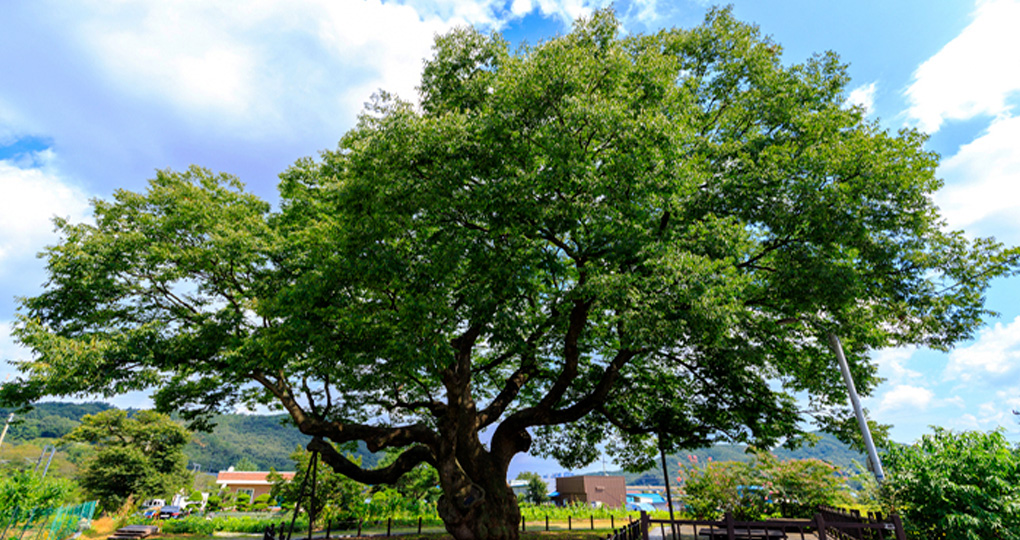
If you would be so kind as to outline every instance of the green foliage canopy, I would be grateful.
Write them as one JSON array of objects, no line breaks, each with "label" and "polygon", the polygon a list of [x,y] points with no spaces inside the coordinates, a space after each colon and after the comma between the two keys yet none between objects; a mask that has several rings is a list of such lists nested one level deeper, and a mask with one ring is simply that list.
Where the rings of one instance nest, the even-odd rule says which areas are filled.
[{"label": "green foliage canopy", "polygon": [[[327,520],[331,519],[344,520],[357,519],[363,517],[368,487],[331,470],[320,458],[316,466],[315,477],[315,499],[310,498],[312,487],[310,467],[312,453],[299,447],[291,454],[296,472],[292,479],[286,479],[274,471],[270,473],[269,479],[272,483],[272,497],[288,508],[293,508],[299,503],[306,513],[310,507],[317,520]],[[303,497],[301,493],[302,484],[305,484]]]},{"label": "green foliage canopy", "polygon": [[681,466],[679,478],[680,498],[698,518],[718,518],[726,511],[733,512],[738,519],[756,520],[763,519],[766,514],[776,514],[793,518],[811,518],[819,505],[836,506],[850,501],[845,477],[838,474],[834,466],[817,459],[798,459],[780,460],[768,452],[756,451],[751,462],[725,461],[710,461],[700,464],[692,455],[691,463]]},{"label": "green foliage canopy", "polygon": [[77,486],[69,480],[50,477],[43,479],[39,471],[27,470],[7,471],[0,477],[0,522],[6,526],[12,518],[16,509],[20,509],[20,517],[23,519],[27,510],[53,508],[72,502],[77,490]]},{"label": "green foliage canopy", "polygon": [[78,472],[78,481],[89,494],[99,499],[101,508],[108,511],[117,509],[132,495],[145,498],[159,497],[168,498],[181,488],[190,486],[191,477],[186,468],[187,461],[182,449],[190,439],[190,432],[165,415],[152,411],[142,410],[129,417],[124,410],[111,409],[83,417],[80,425],[63,438],[64,442],[88,443],[94,447],[94,454],[86,460]]},{"label": "green foliage canopy", "polygon": [[[621,37],[615,15],[605,10],[578,22],[569,34],[514,53],[501,38],[462,28],[439,38],[423,72],[418,105],[380,92],[336,150],[298,162],[281,176],[279,210],[243,190],[238,179],[204,170],[160,171],[145,193],[121,191],[94,204],[95,223],[56,222],[63,239],[46,251],[49,279],[45,293],[23,300],[14,335],[37,356],[20,363],[22,378],[2,386],[0,401],[26,404],[44,395],[113,394],[154,387],[157,406],[199,420],[241,402],[282,406],[333,469],[365,483],[391,483],[423,462],[435,466],[444,492],[438,509],[452,535],[459,538],[516,538],[519,513],[504,478],[512,456],[530,449],[574,468],[593,461],[603,440],[618,459],[637,468],[652,462],[658,433],[666,450],[701,447],[715,440],[773,442],[802,430],[794,392],[810,394],[812,413],[824,426],[840,426],[845,392],[824,337],[831,331],[842,336],[857,385],[865,394],[876,381],[868,351],[905,343],[944,348],[970,335],[985,314],[981,297],[990,279],[1012,271],[1016,253],[992,241],[947,231],[931,201],[937,160],[918,131],[887,132],[846,103],[847,70],[831,52],[791,66],[781,61],[781,47],[725,10],[712,10],[698,28]],[[403,450],[391,464],[367,472],[334,446],[364,440],[371,451]],[[492,429],[488,445],[477,434]]]},{"label": "green foliage canopy", "polygon": [[1000,431],[984,433],[973,431],[957,433],[936,427],[934,433],[925,435],[914,445],[893,447],[882,457],[888,475],[883,489],[889,503],[901,511],[908,535],[915,539],[944,538],[975,540],[990,538],[1020,539],[1020,449],[1011,446]]},{"label": "green foliage canopy", "polygon": [[240,460],[236,462],[233,466],[236,471],[259,471],[259,466],[246,456],[243,456]]}]

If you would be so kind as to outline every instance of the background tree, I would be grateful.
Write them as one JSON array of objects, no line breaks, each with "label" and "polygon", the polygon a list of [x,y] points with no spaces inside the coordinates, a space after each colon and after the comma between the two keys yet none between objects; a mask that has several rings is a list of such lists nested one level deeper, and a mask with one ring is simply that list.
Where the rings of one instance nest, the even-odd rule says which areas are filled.
[{"label": "background tree", "polygon": [[548,501],[548,487],[538,474],[534,472],[523,471],[518,474],[516,480],[527,480],[527,488],[525,496],[525,501],[535,504],[540,504]]},{"label": "background tree", "polygon": [[934,433],[923,435],[916,444],[893,447],[882,458],[887,471],[887,479],[883,487],[887,503],[900,511],[909,537],[918,539],[947,538],[974,540],[989,538],[1020,539],[1020,450],[1011,446],[1000,431],[985,433],[974,431],[957,433],[936,427]]},{"label": "background tree", "polygon": [[[573,469],[594,460],[604,440],[617,459],[637,469],[650,464],[660,444],[668,451],[726,440],[770,445],[782,437],[796,437],[805,424],[794,395],[810,395],[809,414],[829,427],[844,416],[845,391],[825,339],[830,331],[842,336],[857,385],[865,394],[875,383],[872,349],[907,344],[945,348],[970,335],[983,318],[982,294],[989,280],[1014,270],[1015,250],[946,230],[931,197],[937,160],[918,131],[886,132],[846,102],[847,70],[832,53],[797,64],[783,63],[780,46],[723,10],[712,10],[700,27],[620,37],[618,20],[607,10],[577,22],[570,34],[512,53],[504,40],[464,28],[440,37],[424,68],[418,106],[381,92],[334,151],[299,161],[281,176],[279,211],[243,190],[238,180],[195,168],[183,173],[159,172],[145,193],[119,192],[94,204],[94,223],[56,222],[62,239],[46,252],[49,281],[43,294],[23,300],[14,336],[35,355],[19,364],[22,376],[0,389],[2,402],[29,403],[45,395],[108,394],[155,387],[156,405],[197,421],[238,404],[274,404],[285,410],[332,469],[364,484],[391,484],[423,462],[436,468],[444,494],[437,506],[449,532],[457,539],[517,538],[520,513],[505,476],[513,456],[526,451],[552,456]],[[373,451],[402,451],[390,465],[366,470],[336,447],[360,439]]]},{"label": "background tree", "polygon": [[238,462],[233,465],[234,471],[259,471],[259,466],[246,456],[243,456]]},{"label": "background tree", "polygon": [[[412,513],[424,513],[438,501],[442,494],[438,472],[429,463],[421,463],[403,475],[393,486],[405,501],[405,505],[412,507],[407,510]],[[399,458],[401,452],[391,450],[387,452],[380,461],[379,466],[388,466]]]},{"label": "background tree", "polygon": [[[311,482],[310,478],[299,503],[304,512],[308,512],[310,504],[314,504],[314,514],[317,520],[326,520],[330,519],[345,520],[356,519],[363,516],[368,487],[352,480],[333,470],[319,458],[315,478],[315,499],[310,501]],[[312,453],[302,448],[298,447],[291,456],[294,461],[295,475],[291,480],[287,480],[273,470],[268,477],[272,484],[271,496],[285,506],[293,509],[299,499],[301,485],[306,482]]]},{"label": "background tree", "polygon": [[191,476],[186,469],[187,459],[182,450],[190,439],[190,432],[165,415],[152,411],[137,411],[130,418],[124,410],[111,409],[83,417],[81,424],[63,438],[63,442],[76,442],[92,444],[95,453],[84,462],[78,473],[78,482],[92,496],[98,498],[101,508],[107,511],[117,510],[132,494],[137,499],[159,497],[168,498],[182,488],[190,487]]}]

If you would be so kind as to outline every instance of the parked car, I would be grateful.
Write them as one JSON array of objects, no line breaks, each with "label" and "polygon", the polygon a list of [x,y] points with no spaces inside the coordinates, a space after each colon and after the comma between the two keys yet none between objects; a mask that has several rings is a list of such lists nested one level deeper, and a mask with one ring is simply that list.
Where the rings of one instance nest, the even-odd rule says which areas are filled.
[{"label": "parked car", "polygon": [[184,510],[179,506],[173,505],[163,506],[159,513],[159,519],[173,519],[183,517],[185,514]]},{"label": "parked car", "polygon": [[145,509],[142,514],[144,518],[154,518],[158,517],[161,510],[162,506],[158,505],[156,506],[152,506]]}]

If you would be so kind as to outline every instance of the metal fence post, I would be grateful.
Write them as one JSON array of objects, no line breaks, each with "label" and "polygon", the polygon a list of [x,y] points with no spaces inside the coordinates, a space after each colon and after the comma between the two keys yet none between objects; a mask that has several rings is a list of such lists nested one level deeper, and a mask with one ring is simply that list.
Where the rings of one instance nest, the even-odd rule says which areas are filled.
[{"label": "metal fence post", "polygon": [[824,517],[821,513],[816,513],[815,519],[817,530],[818,540],[827,540],[826,531],[826,525]]}]

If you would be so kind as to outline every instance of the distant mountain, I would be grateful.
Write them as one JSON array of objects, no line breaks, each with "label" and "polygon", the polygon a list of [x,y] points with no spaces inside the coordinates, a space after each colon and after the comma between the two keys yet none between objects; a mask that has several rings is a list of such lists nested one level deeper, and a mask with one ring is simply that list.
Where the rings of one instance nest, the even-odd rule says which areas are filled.
[{"label": "distant mountain", "polygon": [[[846,471],[852,470],[854,461],[866,464],[866,456],[854,450],[828,433],[816,432],[819,439],[813,447],[806,445],[794,450],[783,448],[775,448],[772,452],[780,460],[818,458]],[[747,452],[747,445],[718,444],[712,447],[666,456],[667,466],[671,479],[677,478],[680,464],[688,464],[695,460],[699,463],[705,463],[710,459],[714,461],[750,461],[752,455]],[[624,475],[628,485],[663,485],[661,466],[641,473],[628,473],[620,470],[609,474]]]},{"label": "distant mountain", "polygon": [[[38,438],[59,438],[67,434],[79,424],[82,417],[88,414],[94,414],[112,408],[109,404],[97,402],[79,403],[45,402],[37,405],[29,412],[16,414],[8,432],[6,440],[15,443],[31,441]],[[0,408],[0,422],[5,421],[12,410]]]},{"label": "distant mountain", "polygon": [[[260,469],[293,470],[294,463],[290,456],[298,446],[304,448],[312,438],[299,432],[286,415],[250,415],[230,414],[214,417],[215,429],[210,433],[195,432],[193,441],[184,450],[193,463],[200,464],[203,471],[212,472],[224,470],[240,461],[245,456]],[[361,444],[355,454],[361,457],[363,465],[371,467],[376,465],[379,458]]]},{"label": "distant mountain", "polygon": [[[201,471],[214,473],[236,464],[246,457],[260,469],[292,470],[294,466],[290,456],[298,446],[304,447],[311,439],[287,421],[287,415],[256,415],[226,414],[214,418],[215,427],[211,433],[196,432],[193,436],[193,441],[186,446],[185,451],[190,463],[200,465]],[[7,441],[14,443],[30,442],[40,438],[52,439],[64,436],[80,424],[80,419],[87,414],[94,414],[114,407],[105,403],[76,403],[46,402],[38,404],[30,411],[16,416],[7,436]],[[361,457],[363,465],[370,467],[377,465],[379,458],[361,444],[353,454]],[[0,422],[5,421],[10,410],[0,409]]]}]

